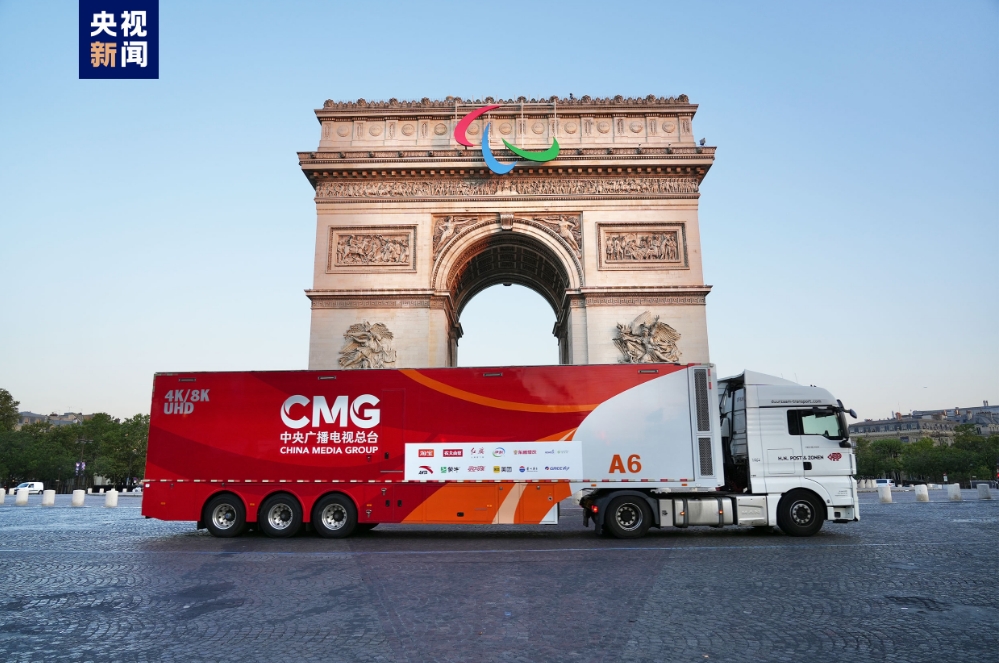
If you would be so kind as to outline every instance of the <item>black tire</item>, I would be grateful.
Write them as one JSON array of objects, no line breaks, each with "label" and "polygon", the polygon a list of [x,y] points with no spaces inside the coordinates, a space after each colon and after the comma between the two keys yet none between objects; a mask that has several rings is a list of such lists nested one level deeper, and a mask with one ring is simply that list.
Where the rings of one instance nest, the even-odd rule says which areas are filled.
[{"label": "black tire", "polygon": [[341,494],[329,494],[317,501],[312,511],[312,525],[319,536],[326,538],[341,538],[348,537],[363,526],[359,526],[357,522],[357,511],[351,499]]},{"label": "black tire", "polygon": [[629,495],[619,497],[612,500],[604,514],[604,529],[617,539],[639,538],[645,535],[651,525],[652,517],[651,509],[643,498],[638,496]]},{"label": "black tire", "polygon": [[815,535],[822,527],[825,519],[825,507],[817,497],[809,491],[803,490],[792,490],[784,495],[779,502],[777,510],[777,525],[787,536],[804,537]]},{"label": "black tire", "polygon": [[235,495],[227,493],[215,496],[207,502],[203,510],[202,521],[211,535],[220,538],[228,538],[238,536],[245,530],[246,522],[246,511],[241,499]]},{"label": "black tire", "polygon": [[288,494],[277,494],[269,497],[262,503],[258,512],[257,523],[261,531],[267,536],[277,538],[285,538],[294,536],[300,530],[303,520],[301,507],[296,499]]},{"label": "black tire", "polygon": [[355,531],[357,533],[363,533],[368,532],[372,530],[377,527],[379,523],[357,523]]}]

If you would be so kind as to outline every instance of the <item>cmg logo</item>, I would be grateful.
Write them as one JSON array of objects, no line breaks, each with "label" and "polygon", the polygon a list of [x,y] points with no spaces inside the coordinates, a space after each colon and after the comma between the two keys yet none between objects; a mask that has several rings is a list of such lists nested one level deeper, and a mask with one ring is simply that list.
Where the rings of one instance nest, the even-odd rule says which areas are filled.
[{"label": "cmg logo", "polygon": [[379,405],[379,399],[371,394],[363,394],[354,399],[351,404],[348,396],[337,396],[331,407],[324,396],[315,396],[311,399],[301,395],[290,396],[281,406],[281,418],[285,425],[291,428],[300,429],[310,424],[310,418],[305,414],[295,419],[291,408],[312,405],[311,427],[318,427],[323,423],[332,424],[339,418],[338,427],[348,427],[348,417],[355,427],[367,429],[377,426],[380,422],[380,410],[374,407],[367,407],[362,412],[362,407]]}]

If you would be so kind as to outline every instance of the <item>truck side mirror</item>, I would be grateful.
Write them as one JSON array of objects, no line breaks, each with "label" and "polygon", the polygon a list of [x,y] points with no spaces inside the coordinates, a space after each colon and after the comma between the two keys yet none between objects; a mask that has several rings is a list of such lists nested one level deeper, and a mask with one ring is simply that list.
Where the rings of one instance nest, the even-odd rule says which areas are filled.
[{"label": "truck side mirror", "polygon": [[721,437],[726,438],[731,437],[731,420],[727,416],[722,419],[721,426]]}]

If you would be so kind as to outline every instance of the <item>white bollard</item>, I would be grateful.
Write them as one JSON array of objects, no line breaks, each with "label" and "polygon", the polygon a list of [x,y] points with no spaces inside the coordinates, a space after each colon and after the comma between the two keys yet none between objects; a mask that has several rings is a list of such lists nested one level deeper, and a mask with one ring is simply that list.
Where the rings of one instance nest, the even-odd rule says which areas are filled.
[{"label": "white bollard", "polygon": [[892,498],[890,486],[882,485],[877,488],[879,497],[880,503],[892,503]]},{"label": "white bollard", "polygon": [[18,506],[26,506],[28,503],[29,490],[24,488],[17,490],[16,494],[15,505]]},{"label": "white bollard", "polygon": [[42,506],[55,506],[55,490],[44,490],[42,498]]},{"label": "white bollard", "polygon": [[86,491],[87,494],[92,494],[93,492],[93,488],[87,488]]},{"label": "white bollard", "polygon": [[4,489],[0,489],[0,505],[4,505],[5,499],[7,493]]},{"label": "white bollard", "polygon": [[73,491],[72,496],[71,506],[76,507],[80,507],[84,506],[85,498],[86,494],[84,490],[78,489]]},{"label": "white bollard", "polygon": [[17,489],[12,487],[12,488],[9,489],[8,494],[11,495],[16,495],[17,493]]},{"label": "white bollard", "polygon": [[992,498],[988,484],[979,483],[977,487],[980,500],[991,500]]},{"label": "white bollard", "polygon": [[925,485],[916,485],[915,488],[916,502],[929,502],[928,491],[928,487]]},{"label": "white bollard", "polygon": [[98,490],[100,494],[104,494],[106,489],[102,488]]},{"label": "white bollard", "polygon": [[947,484],[948,497],[950,501],[961,501],[962,499],[960,484]]},{"label": "white bollard", "polygon": [[105,493],[105,507],[117,507],[118,503],[118,490],[112,489]]}]

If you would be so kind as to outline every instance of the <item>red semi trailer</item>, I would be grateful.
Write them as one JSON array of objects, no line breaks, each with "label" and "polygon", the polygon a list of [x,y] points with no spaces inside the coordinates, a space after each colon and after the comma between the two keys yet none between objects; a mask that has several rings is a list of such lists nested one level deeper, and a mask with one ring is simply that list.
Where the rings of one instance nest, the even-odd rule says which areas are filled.
[{"label": "red semi trailer", "polygon": [[[270,537],[292,536],[307,522],[323,537],[340,537],[384,523],[531,524],[558,523],[558,502],[576,492],[582,493],[587,521],[620,537],[642,536],[650,526],[782,524],[810,515],[799,529],[806,535],[826,518],[827,490],[806,494],[783,516],[749,485],[758,474],[730,465],[731,453],[724,453],[717,381],[711,365],[613,365],[430,369],[208,373],[164,373],[155,375],[142,513],[155,519],[196,521],[217,537],[236,536],[251,522]],[[818,395],[808,407],[835,415],[828,391]],[[838,498],[853,520],[853,491]]]}]

